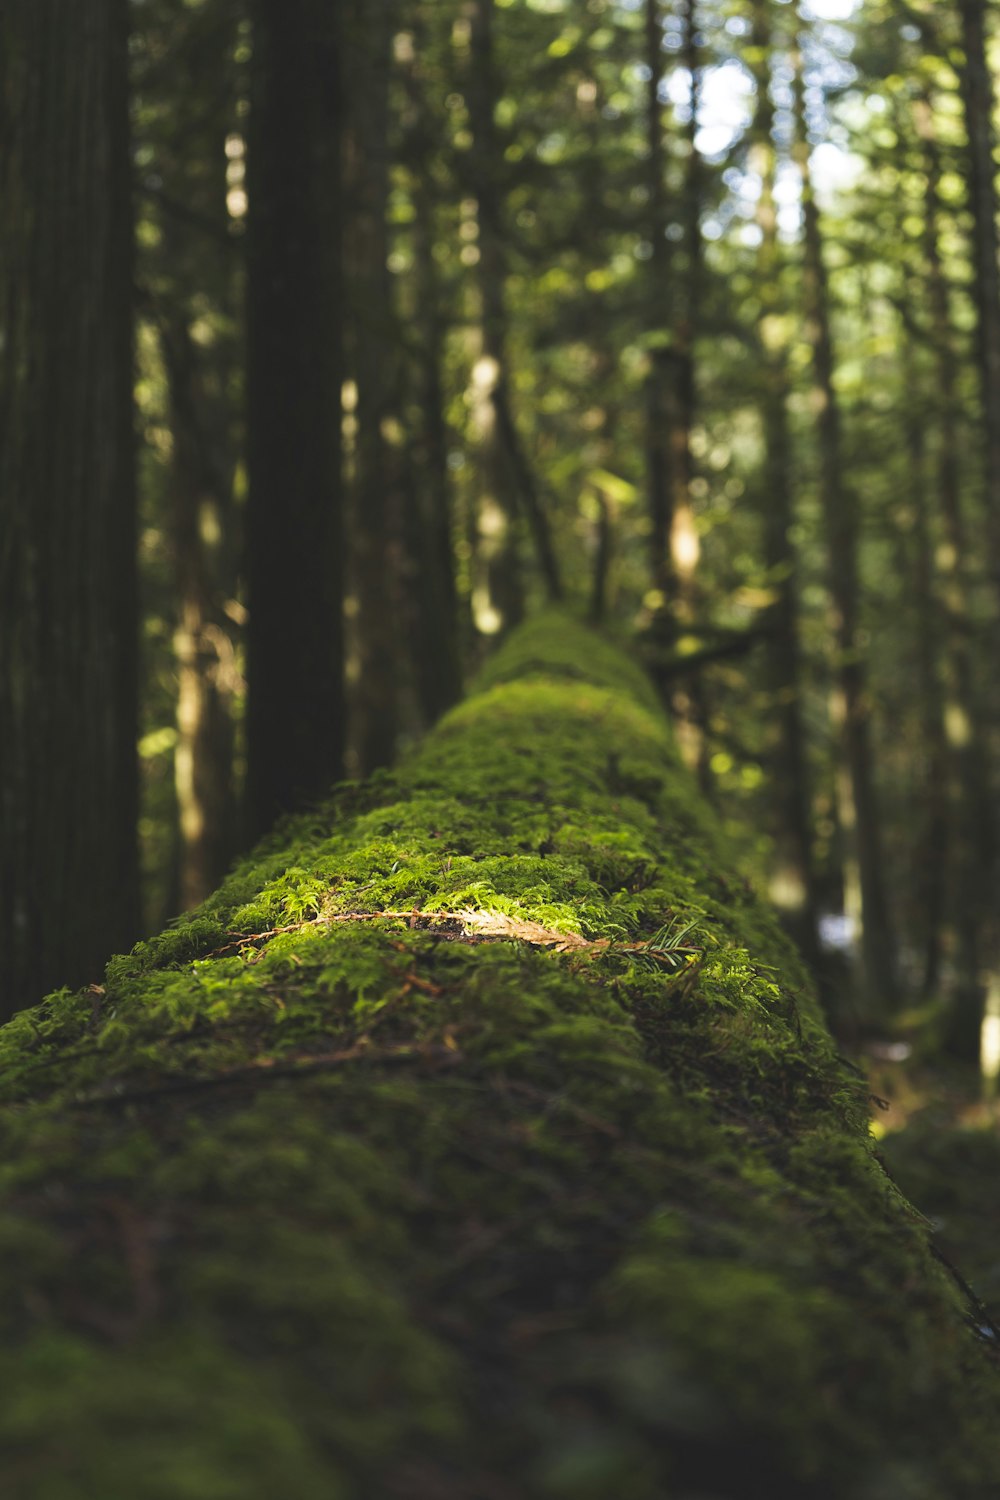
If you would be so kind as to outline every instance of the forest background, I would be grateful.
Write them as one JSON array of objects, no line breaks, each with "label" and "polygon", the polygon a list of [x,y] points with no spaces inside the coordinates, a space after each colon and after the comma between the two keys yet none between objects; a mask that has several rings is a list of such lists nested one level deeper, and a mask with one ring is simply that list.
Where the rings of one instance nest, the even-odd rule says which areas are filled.
[{"label": "forest background", "polygon": [[[25,58],[9,52],[4,84],[22,135],[3,159],[4,430],[2,587],[8,768],[0,873],[9,1013],[56,985],[96,979],[104,956],[200,901],[273,817],[322,793],[333,779],[386,766],[450,705],[496,638],[544,600],[564,603],[636,642],[674,716],[686,758],[816,971],[836,1033],[888,1073],[901,1122],[933,1073],[967,1114],[978,1071],[988,1099],[1000,1073],[1000,930],[996,910],[1000,604],[1000,315],[993,132],[995,13],[983,0],[812,0],[343,0],[100,0],[76,26],[45,0]],[[59,89],[99,88],[107,108],[91,142],[60,133]],[[66,254],[30,271],[32,236],[49,213],[66,225]],[[60,473],[60,432],[87,430],[87,467]],[[111,642],[95,681],[87,642]],[[134,335],[134,383],[117,375]],[[131,420],[138,428],[137,474],[128,459]]]}]

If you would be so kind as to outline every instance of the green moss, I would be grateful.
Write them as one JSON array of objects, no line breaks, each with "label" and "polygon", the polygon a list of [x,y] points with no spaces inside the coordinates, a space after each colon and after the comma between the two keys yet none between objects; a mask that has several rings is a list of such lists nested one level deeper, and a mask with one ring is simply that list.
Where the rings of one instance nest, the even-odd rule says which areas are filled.
[{"label": "green moss", "polygon": [[863,1089],[835,1055],[800,964],[767,912],[728,867],[725,839],[682,771],[646,680],[608,644],[551,614],[512,638],[472,695],[396,773],[335,790],[326,806],[275,831],[200,910],[109,967],[103,992],[58,992],[0,1032],[0,1376],[15,1395],[0,1418],[0,1471],[14,1500],[324,1497],[568,1497],[790,1494],[820,1500],[885,1494],[951,1500],[988,1494],[1000,1461],[997,1373],[961,1288],[928,1250],[927,1231],[871,1155]]}]

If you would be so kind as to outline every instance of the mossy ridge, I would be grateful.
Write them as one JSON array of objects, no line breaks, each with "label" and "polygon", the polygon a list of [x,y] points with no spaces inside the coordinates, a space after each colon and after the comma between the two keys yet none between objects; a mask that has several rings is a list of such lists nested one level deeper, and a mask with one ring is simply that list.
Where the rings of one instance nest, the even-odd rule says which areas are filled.
[{"label": "mossy ridge", "polygon": [[[748,1479],[779,1496],[987,1496],[1000,1463],[996,1373],[966,1325],[961,1294],[927,1252],[925,1230],[869,1154],[864,1097],[835,1056],[797,963],[770,917],[726,870],[719,834],[675,760],[667,726],[646,700],[623,693],[631,674],[612,651],[569,623],[551,616],[513,638],[478,694],[458,708],[402,770],[285,826],[197,913],[110,967],[103,993],[58,994],[0,1031],[3,1148],[0,1171],[0,1368],[19,1397],[0,1420],[0,1469],[15,1500],[258,1497],[563,1497],[746,1496]],[[605,951],[556,954],[511,941],[472,946],[379,912],[473,907],[612,942]],[[673,972],[642,964],[628,945],[651,938],[672,918],[695,922],[702,958]],[[295,928],[233,951],[236,936]],[[322,919],[354,912],[372,920],[338,925]]]}]

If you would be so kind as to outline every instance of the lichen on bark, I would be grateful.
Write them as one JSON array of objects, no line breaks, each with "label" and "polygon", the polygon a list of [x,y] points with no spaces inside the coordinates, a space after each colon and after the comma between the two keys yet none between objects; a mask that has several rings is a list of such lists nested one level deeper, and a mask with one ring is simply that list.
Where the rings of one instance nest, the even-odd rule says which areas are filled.
[{"label": "lichen on bark", "polygon": [[871,1148],[863,1083],[835,1054],[804,972],[767,910],[728,865],[724,837],[679,763],[648,683],[612,645],[551,613],[516,633],[463,703],[396,772],[336,789],[324,805],[279,827],[195,914],[110,965],[103,987],[53,995],[0,1030],[0,1471],[16,1500],[98,1495],[104,1500],[532,1499],[773,1495],[955,1499],[986,1495],[1000,1466],[997,1364],[965,1291],[928,1249],[928,1227],[885,1176]]}]

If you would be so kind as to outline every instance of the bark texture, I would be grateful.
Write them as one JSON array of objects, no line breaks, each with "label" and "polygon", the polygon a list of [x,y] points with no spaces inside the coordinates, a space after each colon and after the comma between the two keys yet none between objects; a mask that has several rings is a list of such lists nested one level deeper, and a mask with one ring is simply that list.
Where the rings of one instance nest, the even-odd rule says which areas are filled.
[{"label": "bark texture", "polygon": [[804,275],[809,338],[813,357],[813,405],[817,426],[820,494],[828,547],[828,578],[835,654],[833,715],[842,757],[838,775],[838,811],[845,852],[845,905],[860,928],[861,979],[873,1014],[894,1008],[898,994],[894,937],[884,880],[879,812],[871,744],[871,704],[862,632],[858,558],[860,520],[857,498],[843,473],[840,407],[834,383],[835,359],[827,272],[824,259],[821,222],[812,179],[803,60],[797,50],[795,62],[795,158],[801,172],[804,231]]},{"label": "bark texture", "polygon": [[937,849],[928,849],[928,868],[953,872],[950,914],[957,939],[953,1040],[965,1055],[974,1057],[978,1051],[982,1001],[979,971],[983,922],[986,916],[995,838],[995,819],[989,781],[986,724],[976,682],[971,612],[968,525],[962,498],[962,446],[960,374],[941,237],[943,220],[941,147],[936,137],[932,96],[927,92],[914,102],[914,120],[923,151],[926,184],[924,248],[932,339],[938,386],[935,407],[939,439],[935,491],[939,508],[944,544],[935,550],[934,593],[939,594],[942,608],[935,613],[932,595],[928,595],[928,626],[937,623],[944,640],[944,687],[941,726],[931,744],[944,740],[946,774],[941,783],[948,793],[954,842],[947,854],[939,834]]},{"label": "bark texture", "polygon": [[775,112],[770,93],[772,44],[771,0],[755,0],[752,37],[757,100],[752,143],[761,184],[756,217],[762,238],[759,259],[761,313],[758,331],[761,381],[761,413],[765,442],[764,490],[762,504],[765,557],[774,598],[767,623],[767,683],[773,705],[769,765],[778,802],[775,878],[772,883],[773,898],[808,964],[816,972],[819,966],[818,904],[811,849],[811,793],[802,699],[802,668],[799,632],[798,559],[793,539],[795,508],[793,444],[788,407],[789,379],[787,336],[784,332],[783,252],[779,240],[776,198],[777,153],[774,138]]},{"label": "bark texture", "polygon": [[437,188],[430,165],[440,145],[440,125],[430,100],[422,60],[429,44],[430,16],[421,11],[415,18],[411,53],[404,58],[403,81],[406,92],[405,147],[413,206],[414,304],[407,312],[417,338],[413,397],[416,410],[409,457],[410,494],[407,509],[411,533],[410,554],[416,575],[411,582],[413,670],[424,720],[431,724],[460,698],[462,689],[461,644],[464,634],[460,614],[454,554],[452,490],[448,466],[449,435],[444,384],[445,348],[448,325],[438,267],[434,258]]},{"label": "bark texture", "polygon": [[[233,522],[228,472],[215,456],[205,418],[208,403],[187,318],[181,310],[160,331],[168,384],[173,442],[170,509],[177,605],[174,639],[177,667],[175,782],[178,810],[178,900],[182,911],[200,903],[217,886],[232,860],[236,844],[235,805],[233,778],[234,728],[231,704],[239,682],[231,623],[223,613],[223,603],[235,593],[231,561],[226,552]],[[215,534],[212,542],[205,540],[206,521]]]},{"label": "bark texture", "polygon": [[507,257],[503,221],[503,155],[495,120],[498,91],[494,36],[494,0],[467,0],[470,26],[470,61],[468,103],[474,143],[472,154],[477,211],[482,331],[482,353],[474,373],[474,382],[488,401],[487,462],[505,532],[495,550],[493,594],[507,607],[508,623],[517,619],[523,606],[516,554],[516,532],[521,517],[529,534],[548,598],[557,600],[562,594],[560,568],[540,487],[519,433],[511,399],[506,294]]},{"label": "bark texture", "polygon": [[996,221],[997,211],[995,145],[993,122],[994,91],[986,53],[986,0],[959,0],[965,61],[960,77],[968,141],[967,160],[970,204],[974,220],[973,251],[978,332],[980,377],[983,407],[988,527],[994,585],[1000,592],[1000,263]]},{"label": "bark texture", "polygon": [[4,330],[0,379],[0,753],[0,1014],[30,1003],[57,983],[96,980],[108,951],[134,942],[139,924],[136,854],[136,588],[131,389],[131,227],[124,4],[116,0],[11,0],[0,18],[0,199],[0,324]]},{"label": "bark texture", "polygon": [[341,382],[339,200],[339,72],[336,12],[322,0],[255,0],[248,180],[248,444],[247,571],[249,600],[247,741],[248,816],[251,833],[260,834],[282,812],[320,795],[341,769],[344,741],[342,670],[343,535],[340,472]]},{"label": "bark texture", "polygon": [[388,268],[389,122],[390,59],[395,0],[366,0],[349,8],[350,71],[345,76],[349,121],[346,133],[347,275],[350,311],[350,363],[357,390],[352,491],[352,582],[357,604],[358,670],[354,693],[359,764],[363,774],[392,762],[396,740],[400,543],[402,528],[400,483],[402,430],[399,418],[400,376],[399,344]]}]

